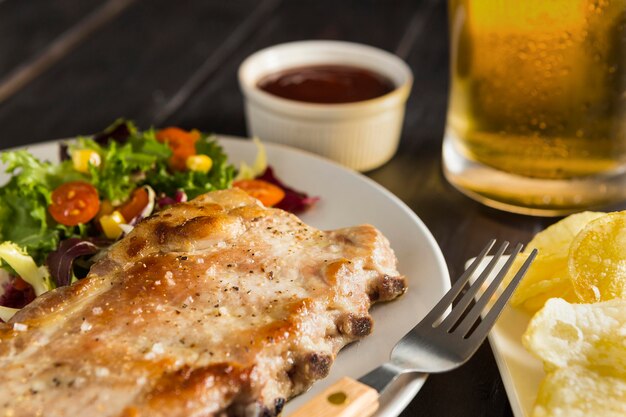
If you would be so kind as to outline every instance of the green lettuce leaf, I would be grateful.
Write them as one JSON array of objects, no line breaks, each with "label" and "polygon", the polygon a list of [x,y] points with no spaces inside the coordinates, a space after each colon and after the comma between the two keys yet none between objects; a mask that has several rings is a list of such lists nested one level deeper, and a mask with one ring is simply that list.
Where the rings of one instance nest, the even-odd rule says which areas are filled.
[{"label": "green lettuce leaf", "polygon": [[170,172],[166,161],[162,160],[157,166],[156,170],[153,174],[146,177],[145,183],[149,185],[159,193],[165,193],[166,195],[173,196],[177,190],[183,190],[190,199],[207,192],[229,188],[232,184],[235,170],[234,166],[228,163],[228,159],[221,146],[218,144],[214,135],[210,135],[202,134],[201,138],[196,143],[196,153],[208,155],[212,159],[213,163],[211,170],[206,173],[191,171],[178,171]]},{"label": "green lettuce leaf", "polygon": [[0,263],[7,263],[21,278],[32,286],[36,296],[38,296],[54,288],[54,284],[51,279],[49,272],[46,267],[40,267],[35,263],[34,259],[30,256],[18,245],[13,242],[6,241],[0,244]]},{"label": "green lettuce leaf", "polygon": [[61,237],[79,235],[83,232],[78,228],[68,227],[56,224],[48,215],[47,210],[52,190],[62,183],[70,181],[84,180],[85,176],[73,170],[70,163],[54,164],[40,161],[26,151],[4,152],[0,158],[7,166],[6,171],[13,175],[8,183],[0,188],[0,241],[11,241],[23,248],[33,257],[38,264],[42,264],[47,254],[56,248]]},{"label": "green lettuce leaf", "polygon": [[96,188],[103,199],[107,199],[116,205],[125,201],[133,190],[143,181],[146,174],[156,168],[159,163],[165,163],[171,154],[170,149],[164,144],[158,142],[155,137],[154,132],[150,130],[130,137],[127,143],[121,144],[111,140],[107,146],[101,146],[90,139],[80,139],[77,144],[71,147],[72,151],[78,149],[90,149],[99,153],[102,161],[100,166],[90,166],[89,171],[91,177],[90,181]]}]

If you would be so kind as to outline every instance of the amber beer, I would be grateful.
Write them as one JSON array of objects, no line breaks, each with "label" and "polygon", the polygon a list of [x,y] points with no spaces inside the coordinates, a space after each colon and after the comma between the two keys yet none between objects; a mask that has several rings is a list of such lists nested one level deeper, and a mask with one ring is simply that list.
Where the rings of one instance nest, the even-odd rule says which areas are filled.
[{"label": "amber beer", "polygon": [[537,214],[558,214],[626,198],[626,183],[623,179],[626,162],[626,0],[452,0],[448,3],[451,40],[451,89],[444,150],[444,164],[447,178],[464,192],[488,204],[515,211]]}]

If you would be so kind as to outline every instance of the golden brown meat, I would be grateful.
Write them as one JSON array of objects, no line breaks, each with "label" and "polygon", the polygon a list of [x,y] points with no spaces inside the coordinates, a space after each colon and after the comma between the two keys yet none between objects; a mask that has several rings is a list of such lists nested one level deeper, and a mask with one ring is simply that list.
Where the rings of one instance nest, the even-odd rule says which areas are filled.
[{"label": "golden brown meat", "polygon": [[405,291],[405,281],[395,269],[396,259],[386,239],[372,225],[322,232],[301,222],[298,218],[281,210],[264,208],[242,191],[232,190],[211,193],[162,211],[142,222],[93,266],[88,277],[71,286],[49,292],[19,312],[11,321],[0,328],[0,416],[90,417],[95,416],[145,417],[271,416],[279,412],[285,400],[307,389],[315,380],[325,377],[340,347],[370,333],[373,324],[367,310],[373,301],[393,299]]}]

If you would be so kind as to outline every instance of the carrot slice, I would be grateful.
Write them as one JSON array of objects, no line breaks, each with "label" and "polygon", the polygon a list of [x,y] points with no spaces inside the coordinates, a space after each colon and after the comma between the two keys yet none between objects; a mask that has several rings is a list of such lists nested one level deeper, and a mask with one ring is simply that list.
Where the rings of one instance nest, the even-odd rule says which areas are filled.
[{"label": "carrot slice", "polygon": [[200,137],[200,133],[196,130],[188,131],[175,127],[168,127],[156,132],[156,139],[160,142],[167,143],[172,151],[172,155],[169,160],[169,167],[174,170],[183,171],[187,169],[186,165],[186,161],[188,157],[196,154],[195,143]]},{"label": "carrot slice", "polygon": [[280,202],[285,197],[285,193],[281,188],[266,181],[255,179],[250,180],[241,180],[233,182],[233,187],[239,188],[245,191],[250,195],[261,201],[265,206],[270,207]]},{"label": "carrot slice", "polygon": [[150,201],[149,194],[145,187],[139,187],[134,190],[131,195],[129,200],[127,201],[119,207],[117,209],[122,215],[126,222],[129,222],[141,214],[148,205]]}]

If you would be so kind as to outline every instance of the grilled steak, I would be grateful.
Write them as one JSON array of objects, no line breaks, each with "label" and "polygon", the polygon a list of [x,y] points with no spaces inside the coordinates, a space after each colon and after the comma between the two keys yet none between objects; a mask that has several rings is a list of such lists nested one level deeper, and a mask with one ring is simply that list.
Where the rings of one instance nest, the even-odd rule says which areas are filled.
[{"label": "grilled steak", "polygon": [[396,259],[385,237],[372,226],[361,226],[323,232],[301,222],[298,218],[282,210],[265,208],[242,191],[232,190],[206,194],[190,202],[178,204],[143,221],[94,265],[86,278],[73,285],[46,293],[15,315],[9,323],[0,325],[0,416],[90,417],[95,416],[155,417],[272,416],[278,413],[287,399],[307,389],[315,381],[326,376],[339,348],[372,332],[372,320],[367,312],[372,302],[390,300],[405,292],[405,279],[395,270]]}]

